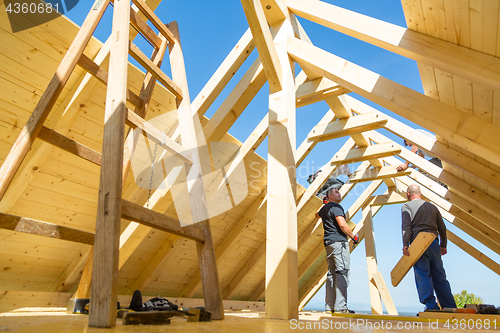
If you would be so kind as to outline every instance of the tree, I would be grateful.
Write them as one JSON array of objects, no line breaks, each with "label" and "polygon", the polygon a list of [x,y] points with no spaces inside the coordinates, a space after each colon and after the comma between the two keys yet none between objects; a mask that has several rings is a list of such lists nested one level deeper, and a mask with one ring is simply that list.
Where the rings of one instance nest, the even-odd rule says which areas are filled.
[{"label": "tree", "polygon": [[458,308],[464,308],[466,304],[481,304],[483,303],[483,299],[474,295],[475,294],[469,293],[465,290],[462,290],[461,293],[454,294],[454,299]]}]

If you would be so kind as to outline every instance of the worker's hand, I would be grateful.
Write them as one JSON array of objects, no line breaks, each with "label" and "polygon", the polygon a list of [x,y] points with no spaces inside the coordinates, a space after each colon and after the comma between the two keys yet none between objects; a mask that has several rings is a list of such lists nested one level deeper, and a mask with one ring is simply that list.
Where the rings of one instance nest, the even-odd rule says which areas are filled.
[{"label": "worker's hand", "polygon": [[357,245],[358,244],[360,240],[358,236],[359,235],[355,235],[352,239],[354,245]]},{"label": "worker's hand", "polygon": [[403,255],[408,256],[410,256],[409,249],[408,251],[409,247],[408,246],[404,246],[403,249]]},{"label": "worker's hand", "polygon": [[409,167],[405,164],[402,164],[396,167],[396,171],[400,172],[405,170]]},{"label": "worker's hand", "polygon": [[441,255],[446,255],[447,253],[447,249],[442,247],[440,248],[441,250]]}]

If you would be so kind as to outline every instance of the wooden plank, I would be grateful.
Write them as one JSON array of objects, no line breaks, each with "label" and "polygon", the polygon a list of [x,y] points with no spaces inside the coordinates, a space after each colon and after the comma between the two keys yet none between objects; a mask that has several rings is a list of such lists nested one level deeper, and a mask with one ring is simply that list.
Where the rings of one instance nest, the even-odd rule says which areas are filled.
[{"label": "wooden plank", "polygon": [[491,324],[491,329],[496,329],[500,326],[496,320],[498,320],[498,315],[474,314],[452,313],[427,312],[426,312],[419,312],[419,317],[425,320],[434,322],[437,320],[442,320],[445,322],[455,323],[456,319],[458,323],[463,322],[468,322],[469,319],[475,321],[480,320],[484,323],[485,320],[489,320]]},{"label": "wooden plank", "polygon": [[122,176],[124,141],[124,133],[126,110],[126,92],[127,88],[130,4],[126,1],[116,2],[114,7],[112,37],[114,41],[111,46],[108,85],[108,90],[106,96],[105,119],[98,204],[96,226],[95,247],[93,263],[90,306],[92,310],[89,316],[89,327],[113,327],[116,323],[116,310],[118,279],[118,257],[121,214]]},{"label": "wooden plank", "polygon": [[365,248],[367,264],[368,278],[369,290],[371,306],[371,310],[372,314],[383,314],[380,292],[376,285],[372,281],[373,275],[378,272],[377,256],[376,254],[373,224],[372,214],[370,206],[366,206],[363,210],[363,223],[365,244]]},{"label": "wooden plank", "polygon": [[126,119],[127,124],[133,128],[139,128],[147,134],[148,138],[183,161],[183,162],[188,164],[192,164],[191,158],[189,156],[190,154],[180,145],[172,139],[152,125],[144,119],[131,110],[127,110]]},{"label": "wooden plank", "polygon": [[384,117],[376,114],[367,114],[365,115],[352,117],[331,122],[327,124],[321,124],[314,127],[308,135],[308,140],[322,141],[334,139],[341,137],[376,129],[380,128],[388,120]]},{"label": "wooden plank", "polygon": [[290,38],[289,43],[289,53],[293,60],[297,61],[301,67],[307,67],[318,72],[322,75],[338,82],[345,87],[404,117],[408,120],[420,125],[470,151],[474,151],[477,155],[497,164],[500,164],[500,147],[490,144],[497,139],[497,131],[496,126],[484,122],[470,115],[396,83],[329,53],[294,38]]},{"label": "wooden plank", "polygon": [[203,232],[199,227],[194,225],[183,227],[181,227],[179,221],[168,216],[148,209],[134,203],[122,199],[122,210],[121,217],[124,219],[141,223],[153,228],[161,230],[197,241],[198,242],[205,242],[205,236]]},{"label": "wooden plank", "polygon": [[296,94],[297,103],[296,106],[297,108],[311,104],[331,98],[331,97],[346,94],[350,92],[346,89],[328,79],[324,78],[318,78],[318,79],[306,82],[297,87]]},{"label": "wooden plank", "polygon": [[201,176],[201,170],[200,159],[197,148],[198,148],[197,136],[194,120],[199,120],[198,116],[193,119],[191,109],[186,74],[179,33],[177,22],[173,22],[168,25],[178,42],[170,46],[170,58],[172,74],[173,79],[178,83],[184,92],[185,98],[181,100],[177,99],[179,129],[183,147],[193,151],[193,155],[192,159],[193,163],[187,175],[187,180],[190,184],[188,191],[191,210],[192,221],[197,223],[205,235],[205,243],[196,242],[198,257],[206,310],[212,312],[212,318],[216,320],[222,320],[224,316],[222,300],[215,254],[205,195],[204,186]]},{"label": "wooden plank", "polygon": [[193,112],[197,114],[200,118],[205,113],[222,91],[230,80],[255,48],[255,46],[250,29],[249,28],[237,43],[202,89],[195,99],[192,103]]},{"label": "wooden plank", "polygon": [[38,138],[63,150],[80,157],[84,159],[97,165],[101,165],[101,154],[87,147],[52,130],[44,126],[43,126],[38,135]]},{"label": "wooden plank", "polygon": [[427,249],[436,237],[434,233],[420,232],[410,245],[408,250],[410,254],[410,256],[403,255],[391,272],[391,282],[394,287],[398,286],[401,281],[406,275],[408,272]]},{"label": "wooden plank", "polygon": [[150,7],[142,0],[132,0],[132,1],[160,32],[171,44],[175,44],[175,40],[174,36],[167,26],[165,26]]},{"label": "wooden plank", "polygon": [[[107,85],[108,79],[108,72],[98,65],[84,54],[83,53],[78,61],[78,65],[80,66],[89,73],[96,78],[101,82]],[[132,104],[138,108],[141,108],[143,104],[143,100],[133,92],[129,89],[127,89],[127,98]]]},{"label": "wooden plank", "polygon": [[185,94],[166,74],[145,55],[135,44],[130,41],[129,44],[130,55],[138,62],[160,82],[177,98],[182,99],[183,97],[183,93]]},{"label": "wooden plank", "polygon": [[[385,114],[388,121],[384,124],[384,128],[404,139],[412,142],[425,151],[437,156],[444,161],[451,164],[488,183],[500,189],[500,173],[449,147],[415,130],[411,127]],[[372,112],[380,112],[375,109],[349,96],[346,96],[350,106],[357,112],[364,114]],[[379,142],[385,142],[389,140],[379,133],[373,131],[374,135],[378,137]],[[433,175],[437,178],[439,176]]]},{"label": "wooden plank", "polygon": [[272,30],[280,28],[275,38],[279,60],[281,90],[270,93],[269,98],[268,168],[268,188],[267,221],[275,221],[266,225],[266,317],[276,319],[287,319],[298,318],[298,302],[297,223],[296,184],[296,167],[295,158],[296,142],[295,123],[296,119],[295,98],[295,81],[294,66],[290,63],[287,50],[287,38],[294,35],[290,22],[285,21],[282,25],[272,26]]},{"label": "wooden plank", "polygon": [[133,26],[142,33],[142,35],[146,38],[152,43],[153,43],[156,48],[160,48],[160,47],[162,43],[161,38],[157,36],[153,29],[150,28],[147,24],[140,16],[140,15],[133,10],[131,10],[130,13],[130,21]]},{"label": "wooden plank", "polygon": [[93,248],[91,248],[88,254],[89,260],[86,262],[77,290],[74,295],[73,298],[77,299],[86,298],[90,298],[90,283],[92,274],[93,262]]},{"label": "wooden plank", "polygon": [[110,0],[104,0],[97,9],[90,12],[81,27],[78,33],[59,66],[49,85],[22,131],[2,165],[0,169],[0,200],[2,199],[9,185],[20,166],[33,142],[40,130],[50,111],[55,104],[64,86],[68,80],[80,57],[89,41]]},{"label": "wooden plank", "polygon": [[[473,47],[472,49],[454,44],[386,22],[344,9],[324,2],[313,0],[304,1],[300,0],[291,0],[286,3],[292,13],[317,23],[372,44],[417,61],[440,69],[444,71],[471,81],[480,83],[498,91],[500,87],[500,59],[493,57],[495,46],[491,55],[486,54],[484,50]],[[472,35],[471,40],[478,39]]]},{"label": "wooden plank", "polygon": [[26,233],[36,235],[81,243],[90,245],[94,245],[94,234],[54,224],[18,216],[2,213],[0,213],[0,228],[3,229]]},{"label": "wooden plank", "polygon": [[453,233],[447,230],[447,239],[456,245],[464,251],[497,274],[500,275],[500,265],[490,258]]},{"label": "wooden plank", "polygon": [[265,17],[264,11],[260,2],[260,0],[241,0],[242,6],[255,42],[269,85],[272,92],[277,92],[281,90],[283,85],[282,78],[282,69],[275,45]]},{"label": "wooden plank", "polygon": [[388,289],[383,278],[382,273],[378,272],[372,275],[372,279],[373,279],[383,301],[389,315],[398,315],[398,313]]},{"label": "wooden plank", "polygon": [[266,18],[269,25],[271,26],[284,20],[289,18],[288,10],[284,1],[280,0],[261,0],[261,5],[265,13]]},{"label": "wooden plank", "polygon": [[392,190],[389,194],[373,196],[370,205],[374,206],[378,206],[392,204],[400,204],[408,201],[409,200],[402,195]]},{"label": "wooden plank", "polygon": [[352,175],[350,179],[354,182],[357,181],[359,182],[370,181],[381,179],[398,177],[405,176],[410,174],[412,170],[407,170],[400,172],[395,171],[395,166],[385,166],[380,168],[373,168],[369,169],[362,173],[356,173]]},{"label": "wooden plank", "polygon": [[397,145],[393,143],[383,144],[371,145],[365,148],[356,148],[348,150],[341,150],[337,152],[331,160],[331,164],[347,164],[374,159],[378,159],[378,158],[396,155],[401,152],[401,148]]}]

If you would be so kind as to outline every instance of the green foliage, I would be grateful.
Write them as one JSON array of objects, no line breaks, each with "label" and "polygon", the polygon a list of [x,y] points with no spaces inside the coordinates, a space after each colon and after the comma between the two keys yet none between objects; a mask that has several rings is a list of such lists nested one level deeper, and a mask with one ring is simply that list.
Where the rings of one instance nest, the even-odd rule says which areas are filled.
[{"label": "green foliage", "polygon": [[474,295],[475,294],[469,293],[465,290],[462,290],[461,293],[454,294],[454,299],[458,308],[464,308],[466,304],[481,304],[483,303],[483,299]]}]

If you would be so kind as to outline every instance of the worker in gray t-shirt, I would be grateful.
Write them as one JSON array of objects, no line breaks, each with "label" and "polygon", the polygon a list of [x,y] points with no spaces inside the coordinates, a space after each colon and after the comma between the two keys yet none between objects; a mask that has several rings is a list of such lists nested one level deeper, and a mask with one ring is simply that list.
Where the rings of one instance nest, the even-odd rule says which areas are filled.
[{"label": "worker in gray t-shirt", "polygon": [[428,232],[433,233],[440,239],[440,243],[437,237],[430,245],[417,262],[413,265],[414,270],[415,280],[420,302],[426,306],[425,310],[440,310],[436,300],[435,293],[442,308],[456,308],[450,285],[446,277],[441,256],[447,253],[447,245],[446,228],[439,210],[432,204],[421,199],[421,191],[419,185],[410,185],[407,190],[407,195],[409,202],[404,203],[402,207],[402,221],[403,255],[410,256],[409,247],[412,242],[420,232]]}]

